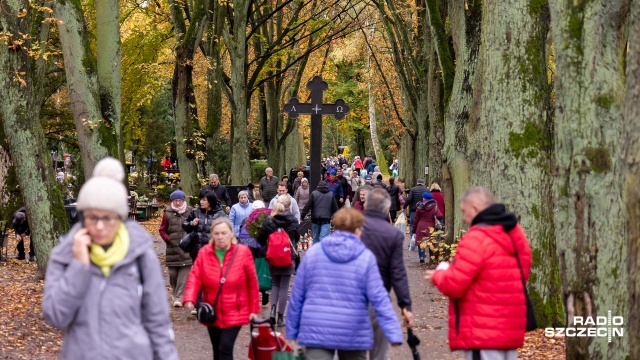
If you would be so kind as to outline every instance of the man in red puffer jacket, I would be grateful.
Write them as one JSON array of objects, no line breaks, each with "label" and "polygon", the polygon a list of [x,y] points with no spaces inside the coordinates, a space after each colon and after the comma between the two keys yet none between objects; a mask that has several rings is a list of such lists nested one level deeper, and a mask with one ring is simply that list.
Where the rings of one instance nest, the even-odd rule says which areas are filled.
[{"label": "man in red puffer jacket", "polygon": [[455,256],[450,265],[444,261],[434,270],[427,271],[425,279],[431,279],[441,292],[450,298],[449,311],[449,340],[451,350],[464,350],[466,360],[478,359],[487,360],[496,359],[517,360],[517,349],[523,345],[526,326],[526,315],[527,311],[521,275],[516,257],[516,247],[525,280],[529,277],[531,261],[531,251],[525,233],[518,224],[515,214],[506,212],[505,205],[495,203],[495,198],[489,190],[481,187],[475,187],[468,190],[463,197],[460,206],[464,220],[471,228],[461,239]]}]

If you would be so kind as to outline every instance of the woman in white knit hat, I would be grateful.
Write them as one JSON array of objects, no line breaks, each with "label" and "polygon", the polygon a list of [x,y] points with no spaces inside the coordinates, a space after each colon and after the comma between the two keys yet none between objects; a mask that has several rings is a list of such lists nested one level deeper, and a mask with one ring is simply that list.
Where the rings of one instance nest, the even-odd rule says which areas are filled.
[{"label": "woman in white knit hat", "polygon": [[152,236],[135,221],[126,221],[128,213],[127,192],[123,184],[124,170],[121,164],[113,158],[105,158],[97,164],[91,177],[80,190],[77,201],[77,208],[82,214],[84,220],[72,228],[69,233],[61,237],[60,242],[52,251],[47,269],[43,302],[43,311],[46,322],[53,326],[65,329],[64,341],[60,355],[60,359],[84,359],[100,357],[114,359],[178,359],[166,299],[165,284],[158,259],[154,250]]}]

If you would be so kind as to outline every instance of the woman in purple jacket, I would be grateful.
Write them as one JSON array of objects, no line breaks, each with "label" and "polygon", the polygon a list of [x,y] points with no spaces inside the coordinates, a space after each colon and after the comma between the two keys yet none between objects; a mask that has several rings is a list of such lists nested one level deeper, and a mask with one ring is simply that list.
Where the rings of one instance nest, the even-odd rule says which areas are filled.
[{"label": "woman in purple jacket", "polygon": [[286,335],[288,339],[297,339],[298,344],[306,347],[307,358],[331,360],[337,350],[340,358],[357,359],[367,359],[367,350],[373,348],[373,332],[369,310],[369,304],[374,309],[379,323],[389,342],[396,346],[401,345],[403,338],[402,330],[382,281],[375,256],[361,241],[359,237],[365,217],[357,210],[350,208],[344,208],[335,214],[333,220],[335,231],[309,250],[298,268],[291,293],[287,312]]}]

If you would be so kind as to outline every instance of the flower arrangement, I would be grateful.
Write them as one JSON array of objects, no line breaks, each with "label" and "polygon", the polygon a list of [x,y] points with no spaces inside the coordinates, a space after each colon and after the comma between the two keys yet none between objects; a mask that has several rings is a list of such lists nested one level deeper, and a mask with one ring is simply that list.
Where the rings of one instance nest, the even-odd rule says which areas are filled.
[{"label": "flower arrangement", "polygon": [[247,231],[251,237],[256,238],[259,230],[261,226],[265,220],[271,213],[271,209],[265,208],[259,208],[252,211],[250,215],[247,218],[246,223],[246,227]]}]

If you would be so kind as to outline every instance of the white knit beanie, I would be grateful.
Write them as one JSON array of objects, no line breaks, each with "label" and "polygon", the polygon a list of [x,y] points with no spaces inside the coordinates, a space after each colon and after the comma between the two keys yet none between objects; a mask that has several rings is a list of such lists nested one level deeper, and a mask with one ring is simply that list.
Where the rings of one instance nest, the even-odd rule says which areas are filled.
[{"label": "white knit beanie", "polygon": [[82,187],[78,195],[77,204],[77,209],[80,211],[88,209],[93,209],[111,211],[117,213],[123,221],[127,218],[129,208],[127,198],[127,191],[123,183],[125,174],[123,167],[119,161],[111,157],[107,157],[98,162],[95,167],[92,176]]}]

